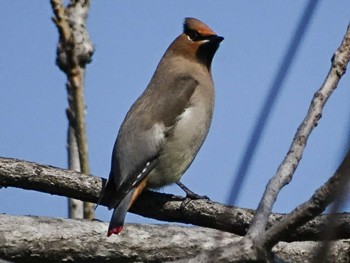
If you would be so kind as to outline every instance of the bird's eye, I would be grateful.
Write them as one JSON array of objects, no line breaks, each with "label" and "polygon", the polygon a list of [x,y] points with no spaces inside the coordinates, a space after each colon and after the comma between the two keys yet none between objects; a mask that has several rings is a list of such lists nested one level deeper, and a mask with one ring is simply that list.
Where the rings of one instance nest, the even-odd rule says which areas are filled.
[{"label": "bird's eye", "polygon": [[193,41],[197,41],[201,39],[201,36],[197,31],[193,30],[188,30],[187,34],[189,38]]},{"label": "bird's eye", "polygon": [[189,39],[195,42],[199,41],[208,40],[209,38],[209,36],[205,36],[201,35],[198,31],[189,29],[185,29],[185,30],[184,34],[185,33]]},{"label": "bird's eye", "polygon": [[194,41],[196,41],[197,40],[199,35],[197,31],[192,31],[189,33],[189,37]]}]

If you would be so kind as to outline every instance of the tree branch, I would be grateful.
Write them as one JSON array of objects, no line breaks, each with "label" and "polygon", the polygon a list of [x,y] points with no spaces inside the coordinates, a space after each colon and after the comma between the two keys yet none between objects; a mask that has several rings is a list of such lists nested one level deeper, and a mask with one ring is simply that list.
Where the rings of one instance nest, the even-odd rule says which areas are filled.
[{"label": "tree branch", "polygon": [[[206,200],[192,200],[172,195],[146,191],[142,195],[132,207],[131,212],[147,217],[170,222],[178,222],[213,228],[240,235],[244,235],[254,214],[254,210],[240,208],[221,204]],[[0,158],[0,186],[7,187],[16,187],[74,198],[84,201],[93,202],[97,202],[103,185],[107,180],[94,176],[87,176],[78,172],[72,171],[20,160],[5,158]],[[284,241],[307,240],[320,240],[322,230],[328,221],[328,216],[319,216],[298,229],[290,235],[284,237]],[[339,230],[334,238],[350,238],[350,214],[336,214],[337,219],[334,227]],[[276,224],[285,215],[279,214],[271,214],[269,221],[269,226]],[[101,200],[101,205],[105,205],[105,201]]]},{"label": "tree branch", "polygon": [[[232,234],[206,228],[190,227],[171,225],[147,225],[127,224],[124,231],[120,235],[107,238],[105,234],[108,224],[103,222],[77,219],[64,219],[44,217],[0,215],[0,259],[23,263],[42,262],[48,263],[55,262],[82,262],[86,263],[109,262],[167,262],[177,260],[181,262],[189,262],[187,258],[195,258],[196,262],[209,262],[200,260],[196,257],[204,252],[210,253],[214,247],[232,247],[242,238]],[[292,262],[305,262],[311,260],[318,242],[308,242],[280,243],[273,248],[273,252],[278,258]],[[334,242],[329,257],[329,262],[349,262],[349,255],[350,243],[348,239]],[[227,262],[238,262],[233,258],[222,258]]]},{"label": "tree branch", "polygon": [[42,217],[0,215],[0,258],[21,262],[61,262],[65,261],[76,262],[163,262],[195,255],[201,251],[210,250],[215,244],[220,246],[233,243],[237,238],[233,234],[225,233],[220,233],[221,239],[217,240],[219,231],[210,229],[202,228],[185,227],[172,225],[128,225],[120,235],[107,238],[106,231],[108,224],[103,222],[73,219],[65,219]]},{"label": "tree branch", "polygon": [[[331,177],[324,185],[317,189],[311,198],[305,203],[300,205],[274,225],[263,235],[258,242],[268,248],[270,248],[276,244],[284,235],[287,235],[295,229],[324,211],[329,204],[335,199],[338,193],[339,189],[347,185],[350,172],[350,150],[349,150],[334,176]],[[329,222],[325,224],[325,228],[333,228],[333,226],[329,224],[330,220],[327,221]],[[332,222],[336,220],[330,218]]]},{"label": "tree branch", "polygon": [[294,173],[302,157],[302,154],[309,136],[318,122],[322,115],[322,111],[329,97],[336,88],[341,76],[345,73],[350,57],[350,27],[348,26],[347,31],[341,44],[333,56],[330,70],[322,86],[315,94],[305,118],[298,128],[297,132],[289,149],[288,153],[279,167],[275,175],[270,180],[267,186],[264,194],[260,202],[255,216],[254,217],[248,233],[253,238],[261,236],[265,231],[268,219],[279,192],[283,187],[291,181]]},{"label": "tree branch", "polygon": [[[69,130],[73,130],[75,135],[79,155],[80,171],[85,174],[89,174],[88,147],[86,131],[85,116],[84,83],[85,67],[91,60],[94,50],[87,31],[86,21],[90,5],[90,0],[79,0],[71,1],[67,8],[64,8],[60,0],[51,0],[51,4],[55,15],[54,21],[58,29],[59,35],[59,43],[57,49],[57,64],[60,68],[67,76],[67,87],[69,108],[67,109],[69,125]],[[84,203],[84,218],[93,219],[94,213],[92,204]]]}]

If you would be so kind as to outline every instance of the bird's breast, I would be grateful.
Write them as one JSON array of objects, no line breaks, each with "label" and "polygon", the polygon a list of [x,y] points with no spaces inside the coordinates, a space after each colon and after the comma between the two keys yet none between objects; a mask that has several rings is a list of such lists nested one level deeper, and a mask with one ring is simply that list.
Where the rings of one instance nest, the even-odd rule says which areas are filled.
[{"label": "bird's breast", "polygon": [[148,184],[150,188],[157,188],[179,181],[181,177],[190,165],[197,154],[205,139],[208,133],[211,122],[213,110],[213,97],[209,97],[207,101],[200,98],[200,94],[194,94],[193,98],[190,102],[188,107],[178,116],[175,124],[169,133],[165,140],[163,148],[159,156],[159,161],[157,167],[152,171],[148,177]]}]

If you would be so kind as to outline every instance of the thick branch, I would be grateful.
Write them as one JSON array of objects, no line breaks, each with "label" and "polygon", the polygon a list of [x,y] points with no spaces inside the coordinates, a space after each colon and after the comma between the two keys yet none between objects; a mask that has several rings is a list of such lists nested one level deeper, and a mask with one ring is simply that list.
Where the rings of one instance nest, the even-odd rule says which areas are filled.
[{"label": "thick branch", "polygon": [[[120,235],[107,238],[106,233],[108,227],[107,223],[95,221],[38,217],[0,215],[0,258],[21,262],[60,262],[64,261],[75,262],[163,262],[195,255],[202,251],[210,250],[215,246],[220,246],[233,243],[237,239],[233,234],[225,233],[210,229],[203,228],[185,227],[170,225],[127,225]],[[218,238],[220,232],[220,241]]]},{"label": "thick branch", "polygon": [[[194,258],[195,262],[210,262],[201,260],[196,256],[206,252],[209,256],[214,247],[232,247],[242,238],[231,234],[205,228],[176,226],[177,225],[146,225],[128,224],[120,235],[107,238],[105,234],[108,227],[107,223],[96,221],[27,216],[18,216],[0,215],[0,258],[16,262],[82,262],[86,263],[109,262],[167,262],[175,260],[182,262],[189,262],[187,258]],[[312,257],[318,242],[304,242],[286,243],[280,242],[273,250],[274,254],[287,262],[308,262]],[[349,262],[349,254],[350,244],[349,240],[335,241],[328,258],[329,262]],[[224,258],[225,254],[220,257],[225,262],[231,261],[235,262],[240,253],[237,249],[232,249],[237,251],[237,257]]]},{"label": "thick branch", "polygon": [[[188,223],[200,226],[213,228],[241,235],[245,234],[247,230],[254,213],[252,210],[223,205],[215,202],[204,200],[191,200],[171,195],[147,191],[142,195],[133,206],[131,211],[140,215],[165,221],[174,222]],[[90,202],[97,202],[99,197],[102,185],[105,183],[105,179],[93,176],[86,176],[78,172],[53,167],[14,159],[0,158],[0,186],[9,187],[16,187],[69,197]],[[321,231],[328,222],[327,216],[319,216],[302,227],[298,228],[295,232],[290,235],[285,237],[285,241],[302,240],[319,240]],[[336,215],[337,220],[334,226],[337,230],[338,235],[334,238],[350,238],[350,216],[347,214]],[[272,214],[269,221],[269,225],[273,225],[284,216],[280,214]],[[104,205],[103,199],[100,205]]]},{"label": "thick branch", "polygon": [[330,96],[335,89],[341,77],[345,72],[348,63],[350,58],[350,27],[348,27],[346,34],[340,46],[335,53],[332,60],[332,64],[328,74],[322,86],[315,94],[305,118],[298,128],[297,132],[294,138],[287,155],[279,167],[274,177],[271,178],[267,186],[264,194],[259,204],[256,215],[255,215],[248,233],[251,237],[258,237],[265,231],[268,219],[279,192],[284,186],[290,182],[302,156],[303,151],[306,145],[309,136],[313,130],[317,125],[318,121],[321,117],[324,106]]}]

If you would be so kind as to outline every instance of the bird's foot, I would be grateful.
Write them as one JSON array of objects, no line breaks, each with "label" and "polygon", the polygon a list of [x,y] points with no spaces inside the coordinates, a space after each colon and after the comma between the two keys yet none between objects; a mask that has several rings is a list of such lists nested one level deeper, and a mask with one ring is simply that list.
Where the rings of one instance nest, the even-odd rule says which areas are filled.
[{"label": "bird's foot", "polygon": [[201,199],[210,200],[210,198],[206,195],[199,195],[190,190],[190,189],[183,184],[179,181],[176,183],[186,194],[186,198],[189,198],[194,200]]}]

